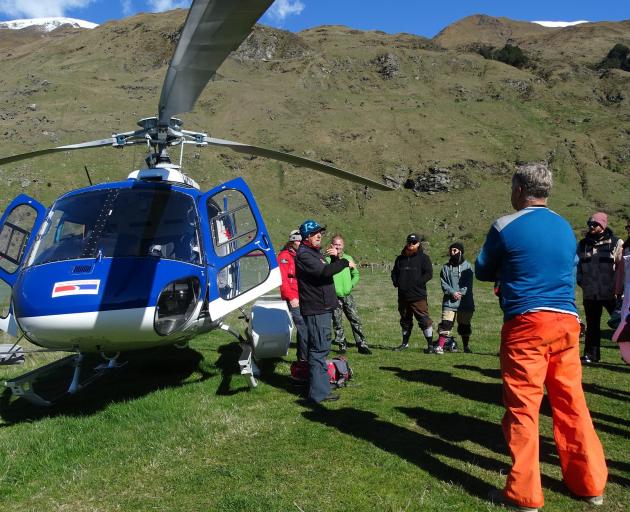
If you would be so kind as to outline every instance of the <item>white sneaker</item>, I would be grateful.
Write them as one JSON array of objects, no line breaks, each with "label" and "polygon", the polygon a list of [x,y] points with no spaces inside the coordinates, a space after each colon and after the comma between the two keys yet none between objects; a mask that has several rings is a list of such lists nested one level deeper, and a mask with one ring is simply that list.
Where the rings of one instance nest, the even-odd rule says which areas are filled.
[{"label": "white sneaker", "polygon": [[438,345],[433,348],[433,353],[441,355],[445,354],[443,348]]},{"label": "white sneaker", "polygon": [[603,505],[603,495],[599,495],[601,496],[593,496],[581,497],[581,500],[586,502],[590,504],[590,505],[599,506]]}]

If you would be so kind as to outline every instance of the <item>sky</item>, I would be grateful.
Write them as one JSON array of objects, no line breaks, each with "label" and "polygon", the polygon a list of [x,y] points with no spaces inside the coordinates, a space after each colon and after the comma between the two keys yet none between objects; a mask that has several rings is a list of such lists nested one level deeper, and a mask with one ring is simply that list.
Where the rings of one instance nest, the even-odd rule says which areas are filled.
[{"label": "sky", "polygon": [[[379,0],[276,0],[270,9],[261,20],[263,24],[294,31],[326,24],[338,24],[364,30],[380,30],[390,33],[404,32],[431,37],[450,24],[466,16],[474,14],[484,14],[526,21],[617,21],[630,18],[630,0],[529,0],[521,2],[506,0],[450,0],[390,0],[386,2]],[[189,7],[191,0],[0,0],[0,21],[24,18],[63,16],[81,19],[97,23],[123,18],[142,12],[159,12],[179,7]]]}]

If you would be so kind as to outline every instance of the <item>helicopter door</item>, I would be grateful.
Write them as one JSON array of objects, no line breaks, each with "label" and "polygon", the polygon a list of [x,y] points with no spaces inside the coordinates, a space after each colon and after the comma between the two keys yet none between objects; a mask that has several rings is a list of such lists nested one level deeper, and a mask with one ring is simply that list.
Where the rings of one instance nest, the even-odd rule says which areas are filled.
[{"label": "helicopter door", "polygon": [[17,331],[12,312],[11,299],[11,291],[27,254],[34,240],[35,236],[45,218],[46,208],[38,202],[23,193],[11,202],[0,220],[0,330],[15,336]]},{"label": "helicopter door", "polygon": [[199,197],[199,204],[209,280],[209,313],[212,320],[216,320],[279,286],[281,282],[280,272],[267,230],[252,194],[242,178],[237,178],[211,190]]}]

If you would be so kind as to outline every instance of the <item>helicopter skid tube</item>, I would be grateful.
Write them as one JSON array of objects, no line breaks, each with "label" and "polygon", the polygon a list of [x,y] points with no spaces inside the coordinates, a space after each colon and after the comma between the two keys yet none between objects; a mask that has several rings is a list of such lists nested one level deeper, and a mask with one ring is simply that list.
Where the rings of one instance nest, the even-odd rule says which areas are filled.
[{"label": "helicopter skid tube", "polygon": [[[12,379],[5,381],[5,386],[9,388],[14,396],[23,398],[34,405],[44,407],[52,406],[60,399],[66,396],[74,394],[104,375],[110,370],[117,367],[110,365],[103,365],[90,369],[89,373],[85,374],[84,354],[81,353],[65,357]],[[51,377],[62,372],[67,367],[73,367],[72,377],[67,389],[63,391],[49,392],[44,395],[36,384],[40,383],[47,377]]]}]

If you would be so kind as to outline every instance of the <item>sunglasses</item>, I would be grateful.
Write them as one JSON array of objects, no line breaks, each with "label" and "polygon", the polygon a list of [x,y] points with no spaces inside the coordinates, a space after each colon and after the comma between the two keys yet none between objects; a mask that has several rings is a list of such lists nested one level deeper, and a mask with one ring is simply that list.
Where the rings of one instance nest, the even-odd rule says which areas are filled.
[{"label": "sunglasses", "polygon": [[594,221],[589,221],[588,220],[587,225],[590,228],[594,228],[600,226],[600,224]]}]

